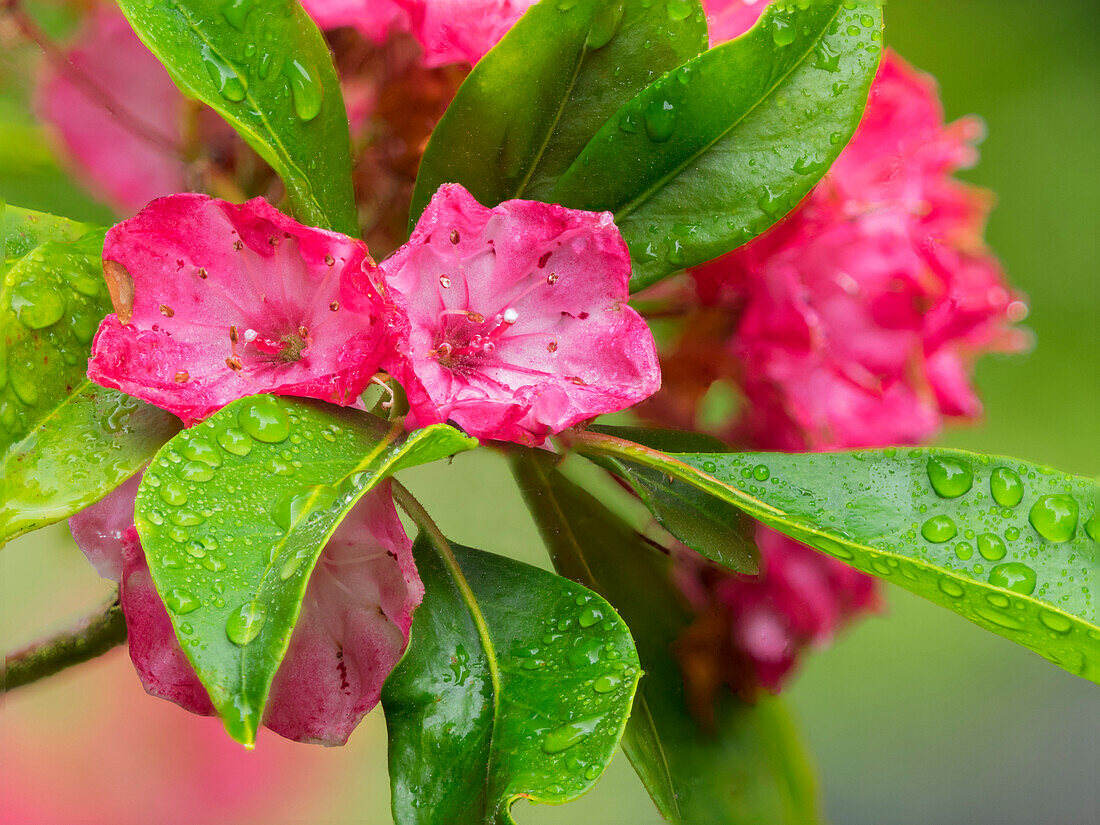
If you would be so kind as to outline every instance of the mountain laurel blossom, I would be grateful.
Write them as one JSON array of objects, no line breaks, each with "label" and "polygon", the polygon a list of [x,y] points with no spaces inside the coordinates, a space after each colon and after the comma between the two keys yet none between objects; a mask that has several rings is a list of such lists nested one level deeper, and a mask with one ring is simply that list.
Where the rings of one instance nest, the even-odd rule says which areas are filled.
[{"label": "mountain laurel blossom", "polygon": [[[384,681],[404,653],[414,610],[423,597],[423,586],[417,574],[409,540],[398,517],[386,482],[359,501],[326,544],[310,579],[302,609],[287,652],[273,682],[264,721],[266,727],[291,740],[332,745],[343,744],[363,716],[378,703]],[[163,601],[155,588],[134,523],[134,506],[140,474],[98,503],[69,519],[75,541],[103,578],[119,582],[120,601],[126,621],[131,659],[147,691],[199,715],[212,715],[214,708],[178,641]]]},{"label": "mountain laurel blossom", "polygon": [[596,415],[625,409],[655,393],[661,382],[654,339],[644,319],[628,306],[629,253],[610,214],[579,211],[532,201],[512,200],[491,209],[480,205],[461,185],[443,185],[420,218],[409,242],[381,265],[386,291],[398,311],[393,334],[394,347],[385,366],[404,388],[411,408],[409,427],[452,421],[474,437],[539,445],[550,435]]},{"label": "mountain laurel blossom", "polygon": [[376,267],[363,242],[325,230],[302,226],[258,198],[239,206],[198,194],[179,194],[154,201],[134,217],[109,230],[104,249],[104,269],[116,313],[107,316],[94,339],[88,377],[102,385],[115,388],[174,413],[191,424],[239,397],[260,393],[311,397],[344,405],[354,404],[379,367],[382,355],[385,309],[370,280]]}]

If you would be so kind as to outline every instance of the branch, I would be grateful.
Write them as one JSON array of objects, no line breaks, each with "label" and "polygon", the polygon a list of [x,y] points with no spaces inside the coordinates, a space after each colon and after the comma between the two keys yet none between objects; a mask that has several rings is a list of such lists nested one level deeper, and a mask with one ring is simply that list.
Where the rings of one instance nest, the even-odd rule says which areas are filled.
[{"label": "branch", "polygon": [[53,675],[67,668],[95,658],[124,643],[127,635],[125,620],[116,594],[100,611],[86,619],[71,630],[7,656],[0,694]]}]

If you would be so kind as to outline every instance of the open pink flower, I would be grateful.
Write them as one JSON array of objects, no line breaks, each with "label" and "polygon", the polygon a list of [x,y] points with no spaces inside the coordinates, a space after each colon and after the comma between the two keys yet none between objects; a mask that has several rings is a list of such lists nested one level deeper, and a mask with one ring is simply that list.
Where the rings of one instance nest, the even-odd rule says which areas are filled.
[{"label": "open pink flower", "polygon": [[109,230],[104,250],[104,267],[116,312],[103,321],[94,341],[88,377],[173,412],[191,424],[241,396],[262,393],[312,397],[345,405],[354,404],[379,366],[384,329],[382,301],[368,280],[376,268],[364,243],[342,235],[301,225],[258,198],[240,206],[196,194],[181,194],[154,201],[136,216]]},{"label": "open pink flower", "polygon": [[749,402],[740,433],[756,446],[783,449],[853,447],[923,441],[938,432],[945,416],[974,417],[982,410],[968,378],[972,361],[983,351],[1019,349],[1023,335],[1011,325],[1027,313],[1024,304],[1008,289],[999,265],[981,241],[991,199],[986,193],[950,178],[955,169],[973,163],[981,125],[969,119],[945,127],[934,83],[889,53],[875,81],[864,119],[855,137],[821,183],[795,212],[760,238],[694,272],[702,301],[734,308],[740,320],[727,349],[742,366],[741,380]]},{"label": "open pink flower", "polygon": [[[401,657],[407,643],[413,611],[423,598],[423,587],[416,572],[411,547],[392,502],[387,482],[363,498],[343,521],[325,547],[310,580],[300,617],[273,685],[263,723],[274,732],[296,741],[343,745],[362,717],[378,703],[383,683]],[[78,545],[104,578],[119,581],[121,603],[127,624],[130,655],[147,691],[200,715],[213,714],[212,705],[177,640],[164,605],[154,587],[133,520],[134,504],[140,477],[135,477],[97,504],[70,519],[70,527]]]},{"label": "open pink flower", "polygon": [[180,148],[185,102],[164,68],[135,35],[125,18],[114,7],[98,6],[89,13],[66,56],[69,65],[46,63],[39,80],[37,107],[42,119],[52,127],[67,153],[91,187],[122,212],[132,213],[154,198],[186,189],[186,168]]},{"label": "open pink flower", "polygon": [[394,353],[386,365],[406,391],[417,427],[451,420],[474,436],[537,445],[547,436],[595,415],[625,409],[659,389],[660,375],[653,338],[644,320],[627,305],[630,268],[627,248],[609,214],[584,212],[531,201],[512,200],[492,209],[480,205],[461,185],[445,185],[438,191],[420,219],[410,241],[382,265],[387,289],[398,308]]}]

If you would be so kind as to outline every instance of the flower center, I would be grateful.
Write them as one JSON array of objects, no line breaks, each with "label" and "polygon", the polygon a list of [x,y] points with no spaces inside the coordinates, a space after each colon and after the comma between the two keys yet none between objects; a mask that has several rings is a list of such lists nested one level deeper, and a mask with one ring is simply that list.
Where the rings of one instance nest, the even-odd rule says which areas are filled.
[{"label": "flower center", "polygon": [[489,321],[480,313],[470,310],[444,310],[440,313],[436,347],[429,354],[446,368],[458,371],[467,370],[483,358],[495,352],[499,340],[519,318],[516,310],[509,308]]}]

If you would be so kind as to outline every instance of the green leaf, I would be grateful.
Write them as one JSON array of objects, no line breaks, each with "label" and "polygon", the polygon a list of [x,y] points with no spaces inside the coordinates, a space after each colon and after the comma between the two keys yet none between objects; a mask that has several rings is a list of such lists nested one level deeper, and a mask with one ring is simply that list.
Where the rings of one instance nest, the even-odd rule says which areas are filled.
[{"label": "green leaf", "polygon": [[80,238],[90,227],[47,215],[6,206],[2,216],[4,278],[0,296],[0,543],[71,515],[100,499],[138,470],[179,427],[173,416],[117,392],[96,386],[86,378],[89,347],[101,319],[112,310],[100,268],[103,233],[100,229]]},{"label": "green leaf", "polygon": [[595,783],[619,745],[639,677],[638,659],[628,629],[604,599],[563,578],[516,561],[428,538],[423,533],[413,549],[426,592],[424,602],[416,611],[408,650],[385,684],[382,698],[389,730],[389,753],[394,819],[399,824],[514,823],[509,810],[516,799],[556,805],[578,798]]},{"label": "green leaf", "polygon": [[690,710],[679,665],[672,649],[692,620],[670,577],[670,561],[598,501],[537,457],[529,456],[515,464],[517,476],[559,572],[597,591],[612,603],[631,627],[645,672],[622,745],[662,815],[671,822],[698,825],[745,823],[805,825],[817,821],[813,775],[801,745],[781,702],[770,697],[749,705],[722,687],[704,712],[711,716],[705,728]]},{"label": "green leaf", "polygon": [[609,436],[581,435],[580,451],[607,454],[666,472],[735,505],[761,521],[860,570],[889,580],[1037,653],[1073,673],[1100,683],[1100,637],[1094,593],[1100,578],[1100,519],[1095,481],[1013,459],[948,450],[894,450],[809,454],[702,453],[665,455]]},{"label": "green leaf", "polygon": [[[626,481],[662,526],[683,543],[711,561],[736,572],[753,573],[758,570],[759,552],[754,540],[751,519],[735,506],[709,495],[692,485],[654,469],[605,455],[592,457],[597,464]],[[697,433],[624,427],[596,426],[591,430],[638,442],[665,452],[725,449],[724,445],[716,439]]]},{"label": "green leaf", "polygon": [[440,184],[460,182],[482,203],[491,206],[513,197],[547,200],[554,184],[608,117],[647,83],[706,48],[707,36],[704,16],[697,0],[582,0],[571,2],[544,0],[531,7],[495,48],[477,63],[434,131],[422,160],[412,203],[411,224],[415,222]]},{"label": "green leaf", "polygon": [[632,290],[641,289],[680,269],[710,260],[751,240],[796,206],[832,164],[857,127],[880,56],[881,12],[877,0],[817,0],[811,3],[772,4],[749,34],[704,53],[641,91],[603,126],[556,185],[551,200],[573,208],[612,211],[630,249],[634,267]]},{"label": "green leaf", "polygon": [[155,585],[167,605],[176,634],[231,736],[251,745],[264,710],[273,677],[286,652],[311,572],[325,543],[357,501],[383,479],[401,469],[437,460],[478,444],[447,425],[434,425],[403,436],[402,423],[389,424],[368,414],[310,401],[256,395],[230,404],[204,422],[180,433],[157,454],[139,486],[135,519]]},{"label": "green leaf", "polygon": [[359,227],[352,188],[349,126],[339,83],[327,45],[316,25],[295,0],[119,0],[119,6],[143,42],[165,66],[178,87],[187,95],[212,107],[283,177],[298,217],[304,222],[359,237]]}]

